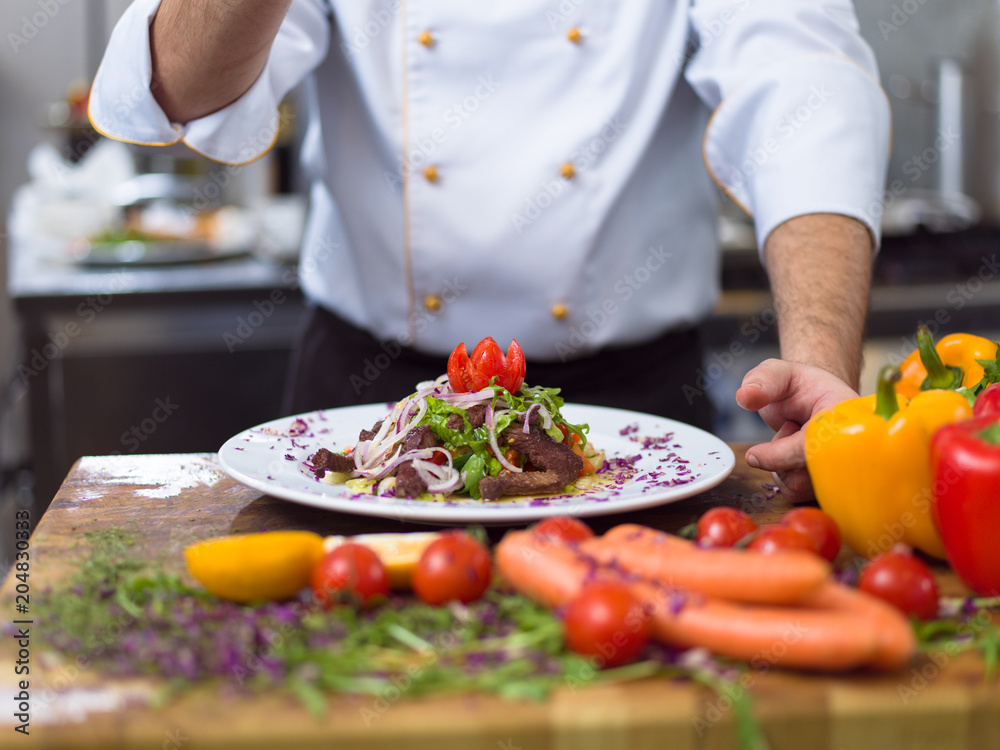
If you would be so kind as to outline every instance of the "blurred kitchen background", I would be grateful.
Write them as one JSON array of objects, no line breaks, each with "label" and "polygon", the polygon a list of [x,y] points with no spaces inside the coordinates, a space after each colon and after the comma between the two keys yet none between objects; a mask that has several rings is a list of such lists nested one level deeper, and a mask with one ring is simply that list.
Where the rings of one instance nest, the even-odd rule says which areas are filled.
[{"label": "blurred kitchen background", "polygon": [[[126,0],[5,0],[0,13],[0,235],[0,518],[16,505],[33,506],[36,521],[74,460],[86,454],[211,451],[239,430],[278,416],[288,356],[302,307],[293,269],[304,209],[294,164],[296,129],[294,96],[289,100],[279,147],[253,165],[229,170],[185,152],[121,147],[89,131],[80,105],[113,24],[127,5]],[[864,34],[876,51],[894,116],[894,151],[886,196],[873,196],[873,216],[884,210],[885,241],[878,261],[862,390],[871,390],[874,366],[911,351],[917,321],[937,321],[937,334],[967,329],[996,338],[1000,329],[1000,267],[994,265],[1000,230],[1000,8],[997,0],[872,0],[856,3]],[[758,417],[737,410],[731,397],[747,368],[776,352],[774,314],[748,223],[728,205],[719,221],[725,248],[724,297],[710,328],[704,380],[697,385],[719,406],[718,434],[732,441],[769,438]],[[111,192],[132,223],[116,233],[69,244],[66,238],[102,227],[106,205],[87,199],[95,190]]]}]

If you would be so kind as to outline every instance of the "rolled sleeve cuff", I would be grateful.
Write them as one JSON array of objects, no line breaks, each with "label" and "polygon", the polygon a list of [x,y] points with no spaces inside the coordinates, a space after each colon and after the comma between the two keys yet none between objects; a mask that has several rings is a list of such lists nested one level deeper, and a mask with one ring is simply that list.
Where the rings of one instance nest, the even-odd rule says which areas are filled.
[{"label": "rolled sleeve cuff", "polygon": [[793,217],[815,213],[836,213],[852,217],[866,224],[879,247],[885,178],[889,155],[889,106],[881,87],[864,69],[849,59],[824,54],[797,57],[772,65],[726,97],[715,110],[707,128],[703,147],[706,164],[714,179],[729,196],[754,217],[758,246],[762,252],[766,238],[775,227]]},{"label": "rolled sleeve cuff", "polygon": [[326,53],[325,37],[304,31],[328,21],[316,7],[303,3],[294,4],[276,40],[265,68],[249,90],[234,102],[215,112],[182,125],[171,123],[151,92],[152,66],[149,36],[149,27],[161,0],[137,0],[125,13],[113,31],[105,56],[95,78],[89,108],[91,123],[98,132],[110,138],[143,145],[171,145],[182,141],[195,152],[217,162],[235,165],[251,162],[267,153],[275,142],[280,124],[278,105],[285,95]]}]

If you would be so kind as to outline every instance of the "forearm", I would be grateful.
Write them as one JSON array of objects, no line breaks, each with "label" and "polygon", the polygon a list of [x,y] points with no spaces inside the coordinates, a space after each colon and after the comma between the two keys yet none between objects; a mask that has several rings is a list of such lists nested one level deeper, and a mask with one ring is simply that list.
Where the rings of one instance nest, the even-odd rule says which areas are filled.
[{"label": "forearm", "polygon": [[172,122],[184,123],[218,110],[234,101],[247,91],[263,70],[271,46],[292,0],[163,0],[149,29],[153,68],[152,91],[158,103]]},{"label": "forearm", "polygon": [[858,387],[865,322],[871,282],[872,240],[867,228],[857,220],[837,214],[811,214],[790,219],[771,232],[765,244],[764,254],[777,314],[782,359],[818,366],[838,376],[854,389]]}]

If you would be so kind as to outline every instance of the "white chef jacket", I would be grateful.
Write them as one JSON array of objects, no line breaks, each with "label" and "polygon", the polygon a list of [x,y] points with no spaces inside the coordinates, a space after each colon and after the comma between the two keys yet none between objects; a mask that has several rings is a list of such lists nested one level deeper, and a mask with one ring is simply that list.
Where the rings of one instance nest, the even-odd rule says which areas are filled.
[{"label": "white chef jacket", "polygon": [[299,265],[305,295],[375,335],[440,355],[490,334],[502,344],[516,337],[529,359],[564,360],[610,345],[638,343],[703,320],[718,297],[717,200],[710,176],[754,217],[759,243],[781,222],[805,213],[830,212],[858,218],[878,237],[889,137],[889,114],[871,50],[861,39],[850,0],[508,0],[487,5],[451,0],[294,0],[257,82],[234,104],[184,125],[171,123],[149,93],[151,70],[148,27],[160,0],[136,0],[118,22],[94,84],[89,110],[94,127],[108,136],[145,144],[184,143],[212,160],[245,164],[267,152],[276,132],[279,101],[305,79],[307,98],[302,164],[310,180],[311,209]]}]

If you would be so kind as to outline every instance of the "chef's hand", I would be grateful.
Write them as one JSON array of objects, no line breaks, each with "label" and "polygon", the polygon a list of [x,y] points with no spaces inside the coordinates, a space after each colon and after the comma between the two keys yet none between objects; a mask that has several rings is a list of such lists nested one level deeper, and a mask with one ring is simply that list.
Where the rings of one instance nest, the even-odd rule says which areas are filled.
[{"label": "chef's hand", "polygon": [[802,502],[813,498],[812,486],[806,467],[804,425],[814,415],[858,394],[838,377],[818,367],[770,358],[748,372],[736,394],[737,403],[746,410],[759,412],[763,419],[776,433],[770,442],[752,446],[746,453],[747,463],[752,467],[772,471],[791,502]]}]

